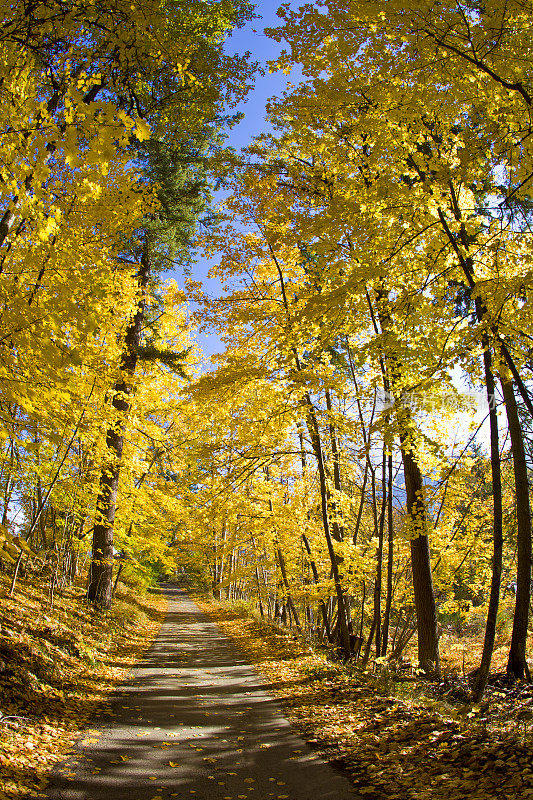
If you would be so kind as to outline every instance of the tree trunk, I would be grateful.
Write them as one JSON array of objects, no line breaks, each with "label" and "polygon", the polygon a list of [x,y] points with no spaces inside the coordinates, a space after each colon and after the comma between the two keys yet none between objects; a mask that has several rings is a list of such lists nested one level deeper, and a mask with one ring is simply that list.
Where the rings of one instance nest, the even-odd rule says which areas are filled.
[{"label": "tree trunk", "polygon": [[532,538],[531,533],[531,515],[529,497],[529,485],[523,436],[512,381],[502,378],[501,382],[505,404],[512,450],[516,498],[517,532],[517,586],[511,643],[506,673],[514,675],[518,679],[531,678],[526,659],[526,648],[530,599]]},{"label": "tree trunk", "polygon": [[387,497],[386,470],[386,446],[384,441],[383,445],[382,462],[382,498],[378,528],[378,544],[376,554],[376,575],[374,589],[374,608],[375,630],[375,639],[376,657],[380,657],[381,653],[381,605],[382,583],[383,552],[384,534],[384,527],[386,511]]},{"label": "tree trunk", "polygon": [[387,652],[393,589],[393,562],[394,558],[393,523],[393,468],[392,453],[388,454],[388,487],[387,502],[388,540],[387,563],[387,577],[386,600],[383,627],[381,655],[385,656]]},{"label": "tree trunk", "polygon": [[368,637],[363,656],[361,663],[361,668],[365,669],[368,663],[370,657],[370,653],[375,632],[376,628],[376,619],[374,615]]},{"label": "tree trunk", "polygon": [[[341,647],[347,660],[351,653],[346,605],[333,544],[329,519],[327,483],[320,434],[314,406],[308,391],[301,400],[305,413],[306,422],[318,468],[321,502],[322,521],[328,550],[337,598]],[[267,242],[279,276],[281,293],[288,323],[292,325],[291,315],[285,285],[285,281],[281,267],[270,244]],[[301,365],[297,349],[293,348],[294,365],[297,372],[301,372]]]},{"label": "tree trunk", "polygon": [[304,406],[306,410],[307,422],[313,450],[318,466],[321,502],[322,520],[337,598],[340,642],[346,660],[351,656],[350,639],[345,600],[330,528],[327,498],[327,486],[320,435],[314,407],[308,392],[304,397]]},{"label": "tree trunk", "polygon": [[[310,560],[310,565],[315,584],[319,584],[319,576],[315,561],[312,558],[311,549],[309,541],[305,534],[302,534],[302,539]],[[332,642],[332,637],[326,605],[324,600],[322,598],[319,602],[319,606],[327,638],[330,643]]]},{"label": "tree trunk", "polygon": [[[524,474],[525,455],[522,464],[523,440],[512,384],[506,380],[502,383],[511,437],[517,500],[517,541],[521,556],[517,556],[521,584],[520,599],[518,595],[518,585],[513,626],[513,633],[507,671],[518,676],[529,672],[525,656],[530,583],[526,584],[526,576],[531,575],[531,524],[526,472]],[[486,641],[489,652],[485,653],[485,645],[474,693],[475,698],[481,698],[487,681],[494,639],[501,578],[502,540],[501,478],[498,473],[497,485],[500,493],[498,499],[493,479],[494,503],[495,508],[493,569],[486,634],[492,637],[492,643]],[[474,262],[469,252],[471,242],[463,222],[454,185],[450,180],[451,206],[456,220],[460,222],[459,240],[467,255],[463,255],[456,237],[449,227],[443,211],[439,209],[439,218],[454,250],[472,293],[478,288],[474,271]],[[475,303],[477,320],[481,323],[489,317],[490,329],[496,341],[500,354],[506,362],[529,413],[533,416],[533,402],[521,378],[505,343],[500,336],[497,325],[490,319],[482,294],[477,293]],[[490,344],[486,331],[481,338],[484,350],[485,374],[489,365],[491,390],[487,382],[487,393],[495,405],[494,384],[490,362]],[[491,464],[500,466],[499,452],[493,452],[492,417],[491,419]],[[495,408],[494,409],[495,430],[497,435],[497,420]]]},{"label": "tree trunk", "polygon": [[302,633],[302,630],[298,614],[291,595],[286,569],[285,560],[281,550],[278,546],[277,552],[278,559],[284,587],[286,592],[286,602],[289,612],[294,620],[294,624],[299,632]]},{"label": "tree trunk", "polygon": [[484,347],[483,355],[486,389],[489,409],[492,484],[494,520],[493,527],[493,547],[491,584],[482,656],[474,684],[473,691],[474,702],[479,701],[483,695],[488,679],[496,632],[497,615],[499,604],[503,551],[503,521],[499,437],[494,378],[492,370],[492,361],[489,342],[485,335],[483,343]]},{"label": "tree trunk", "polygon": [[[338,448],[338,444],[336,431],[332,415],[332,406],[330,389],[326,389],[325,396],[329,419],[329,430],[333,464],[333,482],[334,488],[337,493],[341,493],[340,455]],[[329,503],[332,513],[332,535],[335,540],[340,542],[344,540],[344,526],[338,522],[339,512],[337,501],[329,499]]]},{"label": "tree trunk", "polygon": [[106,455],[100,476],[93,536],[92,556],[87,593],[88,600],[102,610],[108,609],[112,601],[113,544],[114,524],[126,423],[131,403],[131,396],[145,312],[145,296],[150,274],[150,260],[146,241],[138,275],[139,299],[137,309],[126,331],[120,367],[121,377],[114,385],[111,392],[111,405],[117,413],[117,420],[107,429],[106,442]]},{"label": "tree trunk", "polygon": [[[411,528],[410,547],[414,597],[417,620],[418,648],[418,659],[420,667],[427,675],[440,676],[440,660],[439,656],[437,618],[431,567],[426,509],[423,493],[423,480],[416,456],[414,436],[416,426],[412,419],[410,408],[403,403],[401,396],[395,398],[396,414],[404,472],[407,513]],[[385,362],[382,368],[386,372],[393,395],[396,395],[396,386],[401,385],[402,367],[395,352],[394,340],[384,352]],[[382,287],[377,293],[378,315],[382,331],[394,335],[393,325],[387,293]],[[374,310],[369,296],[367,296],[370,312],[374,321]]]},{"label": "tree trunk", "polygon": [[418,659],[420,667],[426,674],[439,676],[440,672],[436,610],[432,578],[428,535],[424,532],[427,528],[425,502],[423,498],[423,484],[421,472],[412,451],[412,437],[404,430],[400,435],[406,494],[407,511],[412,527],[412,537],[410,543],[414,596],[417,619],[418,647]]}]

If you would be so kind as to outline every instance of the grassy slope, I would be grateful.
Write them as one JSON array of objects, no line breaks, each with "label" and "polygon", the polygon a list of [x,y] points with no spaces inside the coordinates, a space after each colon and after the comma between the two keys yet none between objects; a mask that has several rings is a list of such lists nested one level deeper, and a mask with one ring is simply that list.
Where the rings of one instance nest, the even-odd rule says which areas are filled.
[{"label": "grassy slope", "polygon": [[479,800],[507,798],[533,798],[533,710],[531,689],[525,686],[509,689],[493,687],[487,703],[478,709],[427,696],[428,686],[416,680],[398,684],[382,675],[352,673],[314,653],[303,643],[259,622],[224,604],[200,602],[201,606],[238,644],[267,679],[284,704],[288,716],[296,727],[325,758],[347,772],[359,794],[372,800]]},{"label": "grassy slope", "polygon": [[12,598],[8,597],[9,582],[5,576],[0,576],[0,772],[3,780],[0,786],[0,800],[18,798],[30,793],[35,794],[46,785],[46,776],[53,763],[62,758],[81,729],[113,689],[125,676],[153,639],[160,625],[166,604],[164,598],[157,593],[140,596],[126,592],[119,593],[111,612],[103,616],[94,614],[84,601],[82,587],[71,587],[56,595],[52,608],[46,591],[35,581],[20,581]]}]

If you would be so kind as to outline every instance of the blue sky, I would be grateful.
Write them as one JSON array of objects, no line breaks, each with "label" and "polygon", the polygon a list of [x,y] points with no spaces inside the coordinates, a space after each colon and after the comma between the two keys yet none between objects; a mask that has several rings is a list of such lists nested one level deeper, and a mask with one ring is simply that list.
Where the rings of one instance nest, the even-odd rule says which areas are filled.
[{"label": "blue sky", "polygon": [[[233,129],[230,135],[230,143],[237,148],[247,146],[254,137],[266,129],[265,114],[266,101],[273,96],[281,94],[286,87],[289,77],[282,73],[268,73],[264,75],[256,75],[254,89],[249,93],[247,101],[242,107],[245,117],[243,121]],[[283,46],[265,36],[264,28],[275,27],[282,22],[276,14],[277,4],[262,0],[256,3],[256,14],[260,15],[260,19],[253,20],[241,29],[235,31],[228,41],[226,48],[228,52],[242,53],[246,51],[250,51],[252,58],[265,67],[267,61],[276,59]]]},{"label": "blue sky", "polygon": [[[256,74],[253,88],[249,93],[246,100],[238,110],[244,113],[244,119],[229,132],[227,143],[238,150],[249,145],[254,137],[270,128],[265,119],[267,100],[274,96],[280,96],[288,85],[289,77],[282,73],[269,74],[268,69],[264,75]],[[257,61],[265,68],[267,61],[276,59],[283,46],[265,36],[264,28],[277,26],[281,22],[276,13],[279,4],[261,0],[256,5],[256,14],[260,17],[246,24],[242,29],[236,30],[226,44],[227,53],[243,53],[250,50],[252,59]],[[208,335],[200,334],[197,338],[206,356],[222,351],[222,345],[214,334]],[[216,285],[206,278],[211,262],[201,261],[194,266],[194,279],[202,280],[206,288],[216,290]]]}]

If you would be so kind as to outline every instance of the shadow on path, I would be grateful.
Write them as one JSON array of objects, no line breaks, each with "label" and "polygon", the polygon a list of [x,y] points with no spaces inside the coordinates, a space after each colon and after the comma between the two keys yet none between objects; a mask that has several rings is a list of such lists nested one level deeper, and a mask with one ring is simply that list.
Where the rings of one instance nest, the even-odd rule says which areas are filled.
[{"label": "shadow on path", "polygon": [[94,720],[92,728],[78,743],[72,755],[57,767],[45,795],[52,800],[165,800],[172,797],[205,800],[354,800],[355,795],[347,780],[321,761],[291,729],[276,703],[263,687],[261,680],[228,638],[204,615],[181,589],[164,586],[169,602],[168,613],[157,638],[142,662],[136,667],[129,683],[122,687],[112,700],[112,715]]}]

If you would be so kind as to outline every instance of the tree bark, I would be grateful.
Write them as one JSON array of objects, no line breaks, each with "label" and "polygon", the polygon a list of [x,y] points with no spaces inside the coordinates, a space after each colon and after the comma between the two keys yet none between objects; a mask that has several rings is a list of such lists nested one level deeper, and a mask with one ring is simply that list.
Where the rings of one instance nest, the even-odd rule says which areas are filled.
[{"label": "tree bark", "polygon": [[429,540],[427,533],[427,524],[422,475],[413,452],[412,436],[404,428],[400,433],[401,449],[404,471],[407,511],[413,529],[410,544],[414,596],[417,619],[418,647],[418,659],[420,668],[428,675],[440,675],[440,665],[436,609],[431,570]]},{"label": "tree bark", "polygon": [[126,423],[131,404],[131,397],[145,312],[145,297],[150,275],[150,258],[146,241],[138,274],[139,298],[137,308],[126,331],[120,367],[121,377],[113,386],[110,395],[111,404],[117,416],[116,421],[108,428],[106,438],[106,455],[100,474],[93,538],[92,555],[87,593],[88,600],[101,610],[109,609],[112,601],[113,546],[114,524]]},{"label": "tree bark", "polygon": [[386,468],[386,445],[384,440],[383,446],[382,461],[382,496],[378,530],[378,543],[376,555],[376,574],[374,590],[374,608],[376,657],[380,657],[381,653],[381,638],[382,634],[381,623],[381,605],[382,583],[383,554],[384,534],[384,529],[387,499]]},{"label": "tree bark", "polygon": [[531,678],[526,659],[526,648],[530,600],[532,539],[531,532],[531,514],[529,498],[529,485],[523,436],[512,381],[502,377],[501,381],[512,447],[516,500],[517,532],[517,569],[516,580],[517,586],[511,643],[506,673],[514,675],[518,679]]},{"label": "tree bark", "polygon": [[302,634],[302,629],[297,611],[290,592],[290,588],[286,571],[285,560],[281,548],[277,547],[277,554],[284,587],[286,591],[286,598],[287,606],[292,614],[296,628]]},{"label": "tree bark", "polygon": [[[329,430],[333,464],[333,483],[335,491],[340,494],[341,490],[340,456],[338,446],[336,430],[332,415],[332,407],[331,394],[329,388],[325,392],[326,405],[329,418]],[[332,511],[332,535],[335,540],[340,542],[344,540],[344,528],[342,524],[338,524],[339,512],[337,501],[330,498],[329,504]]]},{"label": "tree bark", "polygon": [[[306,422],[311,441],[313,451],[318,467],[321,502],[322,521],[328,550],[337,598],[340,639],[342,649],[346,660],[351,656],[350,638],[346,602],[338,569],[337,559],[334,548],[329,517],[327,483],[319,428],[314,407],[309,392],[305,392],[301,402],[305,413]],[[292,326],[292,322],[283,273],[280,264],[270,243],[266,241],[277,270],[280,282],[280,287],[288,324]],[[301,372],[301,365],[297,349],[293,348],[294,365],[297,372]]]},{"label": "tree bark", "polygon": [[321,501],[322,521],[325,535],[337,599],[340,642],[346,660],[351,656],[350,638],[345,597],[340,576],[330,528],[327,495],[327,484],[320,435],[314,407],[308,392],[304,397],[304,407],[306,411],[307,421],[312,447],[317,463],[318,469]]},{"label": "tree bark", "polygon": [[385,656],[387,652],[393,589],[393,574],[394,544],[393,537],[394,533],[393,524],[393,468],[392,453],[388,453],[388,482],[387,505],[388,538],[386,600],[383,626],[381,655]]},{"label": "tree bark", "polygon": [[[310,565],[313,576],[313,579],[316,585],[319,584],[319,576],[315,561],[313,560],[309,541],[305,534],[302,534],[302,538],[305,548],[310,560]],[[327,638],[330,643],[332,642],[332,635],[325,601],[322,598],[319,602],[319,606]]]},{"label": "tree bark", "polygon": [[493,547],[491,584],[482,656],[474,684],[473,691],[474,702],[479,701],[483,695],[488,679],[496,632],[497,615],[499,604],[503,551],[503,518],[501,477],[498,424],[494,378],[492,370],[492,360],[488,339],[485,335],[483,356],[487,397],[489,406],[491,466],[494,522],[493,527]]},{"label": "tree bark", "polygon": [[[395,398],[396,415],[404,473],[407,513],[411,528],[410,548],[414,597],[417,620],[418,648],[418,659],[420,668],[428,675],[440,676],[437,617],[431,567],[426,506],[423,494],[423,480],[416,456],[414,436],[416,428],[411,415],[411,410],[402,400],[401,396]],[[394,396],[397,385],[401,385],[402,368],[392,345],[384,353],[388,380]],[[393,334],[393,326],[387,294],[381,287],[377,292],[378,310],[378,318],[383,332]],[[367,296],[369,308],[373,319],[374,315],[370,297]]]},{"label": "tree bark", "polygon": [[[503,552],[503,522],[501,472],[498,425],[494,377],[492,367],[491,343],[485,329],[481,338],[486,389],[489,406],[489,415],[491,450],[491,467],[494,511],[492,575],[483,650],[480,664],[473,689],[474,702],[481,699],[488,679],[496,632],[497,613],[499,605]],[[477,288],[474,270],[474,262],[470,252],[471,239],[465,227],[453,182],[449,181],[452,213],[461,226],[457,238],[448,226],[443,210],[439,209],[438,214],[444,230],[457,257],[460,266],[472,292]],[[533,406],[507,349],[499,337],[497,329],[491,323],[490,328],[499,344],[500,350],[510,368],[529,410],[533,413]],[[488,318],[487,308],[479,293],[475,299],[476,318],[480,324]]]}]

